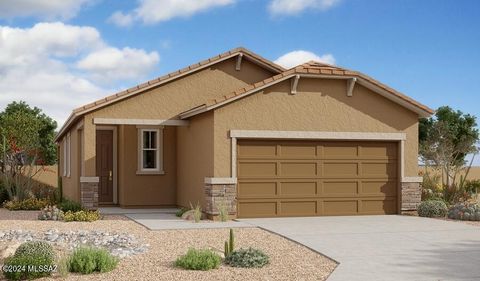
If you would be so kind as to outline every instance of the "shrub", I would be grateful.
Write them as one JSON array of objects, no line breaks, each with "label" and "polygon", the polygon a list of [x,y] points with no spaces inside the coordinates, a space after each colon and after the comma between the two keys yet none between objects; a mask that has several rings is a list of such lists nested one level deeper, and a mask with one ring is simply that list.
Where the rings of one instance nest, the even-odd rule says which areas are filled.
[{"label": "shrub", "polygon": [[38,216],[38,219],[41,220],[52,220],[56,221],[59,220],[63,220],[64,216],[64,215],[63,211],[59,209],[55,206],[48,206],[41,210],[41,211]]},{"label": "shrub", "polygon": [[101,218],[100,214],[98,211],[94,211],[85,210],[83,211],[74,212],[68,211],[64,214],[64,220],[67,222],[75,221],[90,222],[98,220]]},{"label": "shrub", "polygon": [[56,269],[54,265],[55,254],[52,246],[46,242],[42,241],[30,241],[22,244],[18,247],[14,255],[5,259],[4,264],[3,271],[6,278],[12,280],[18,280],[39,278],[41,277],[48,276]]},{"label": "shrub", "polygon": [[240,249],[233,252],[228,255],[225,259],[226,264],[234,267],[251,268],[261,268],[269,263],[269,257],[264,253],[261,250],[250,248],[246,249]]},{"label": "shrub", "polygon": [[2,181],[0,181],[0,205],[4,205],[2,204],[9,199],[9,196],[7,191]]},{"label": "shrub", "polygon": [[107,250],[98,248],[86,247],[80,247],[75,250],[70,258],[68,262],[68,267],[70,272],[76,272],[84,274],[89,274],[95,272],[107,272],[113,270],[118,264],[119,260],[115,257],[110,254]]},{"label": "shrub", "polygon": [[431,200],[439,200],[443,198],[442,187],[440,180],[440,175],[434,174],[426,173],[423,175],[422,190],[422,201]]},{"label": "shrub", "polygon": [[190,270],[202,270],[204,271],[216,268],[218,268],[221,262],[221,257],[217,254],[210,250],[203,250],[189,249],[187,253],[176,260],[175,265],[182,268]]},{"label": "shrub", "polygon": [[14,255],[9,257],[4,260],[4,264],[3,271],[5,277],[10,280],[18,280],[33,279],[48,276],[56,269],[52,261],[47,259],[43,257],[27,256],[20,256]]},{"label": "shrub", "polygon": [[50,205],[50,201],[46,199],[42,199],[30,198],[31,199],[27,199],[19,201],[16,200],[10,201],[5,202],[3,206],[9,210],[40,210],[44,208],[48,205]]},{"label": "shrub", "polygon": [[464,184],[464,188],[466,192],[472,195],[472,196],[479,193],[480,191],[480,180],[466,180]]},{"label": "shrub", "polygon": [[197,201],[197,203],[194,207],[190,202],[191,209],[193,212],[193,218],[196,223],[197,223],[201,220],[202,214],[201,207],[199,203]]},{"label": "shrub", "polygon": [[183,214],[189,210],[187,208],[183,208],[183,207],[181,208],[177,211],[176,211],[175,215],[178,217],[182,217]]},{"label": "shrub", "polygon": [[444,201],[438,200],[427,200],[427,201],[420,202],[422,203],[418,206],[418,213],[420,217],[445,217],[445,216],[447,212],[447,207]]},{"label": "shrub", "polygon": [[224,202],[217,204],[217,208],[219,213],[219,218],[221,222],[225,222],[228,221],[229,217],[229,212],[228,204],[225,202]]},{"label": "shrub", "polygon": [[22,244],[17,248],[15,252],[15,256],[26,256],[43,257],[48,260],[52,262],[54,261],[55,257],[55,253],[53,247],[48,243],[44,241],[30,241]]},{"label": "shrub", "polygon": [[450,208],[448,212],[448,218],[456,220],[475,221],[480,221],[480,207],[478,204],[464,203],[457,203],[457,204],[451,207]]},{"label": "shrub", "polygon": [[76,212],[84,210],[80,203],[66,199],[63,199],[59,204],[58,202],[57,207],[64,212],[69,212],[67,211]]}]

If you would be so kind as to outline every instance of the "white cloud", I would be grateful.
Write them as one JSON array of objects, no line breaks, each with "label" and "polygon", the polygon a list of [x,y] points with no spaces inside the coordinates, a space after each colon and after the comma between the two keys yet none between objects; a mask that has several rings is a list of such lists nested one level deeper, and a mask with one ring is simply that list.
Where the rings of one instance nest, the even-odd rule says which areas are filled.
[{"label": "white cloud", "polygon": [[146,51],[127,47],[120,49],[110,46],[103,41],[100,34],[96,29],[91,27],[67,25],[60,23],[39,23],[30,28],[14,28],[6,26],[0,26],[0,109],[12,101],[23,100],[30,104],[41,108],[61,124],[65,121],[73,108],[100,98],[113,91],[117,84],[125,79],[140,79],[158,63],[158,54],[154,52],[147,53]]},{"label": "white cloud", "polygon": [[92,0],[0,0],[0,18],[5,18],[9,19],[17,17],[27,17],[32,16],[44,19],[61,19],[65,20],[74,17],[82,7],[92,2]]},{"label": "white cloud", "polygon": [[127,26],[131,24],[135,21],[141,21],[146,24],[152,24],[167,21],[177,17],[188,17],[200,12],[202,12],[213,8],[226,6],[235,3],[236,0],[140,0],[140,5],[135,9],[129,13],[125,13],[118,11],[111,15],[109,21],[120,26]]},{"label": "white cloud", "polygon": [[120,49],[109,47],[91,53],[76,64],[78,68],[88,71],[94,75],[97,80],[133,79],[148,74],[156,66],[159,61],[159,56],[157,52],[152,52],[148,53],[143,50],[139,49],[126,48]]},{"label": "white cloud", "polygon": [[307,9],[324,10],[328,10],[337,4],[342,0],[272,0],[268,6],[268,9],[271,14],[275,16],[278,15],[295,15],[300,13]]},{"label": "white cloud", "polygon": [[285,54],[281,56],[277,59],[274,62],[288,69],[299,65],[312,60],[329,64],[335,64],[335,57],[331,54],[326,54],[319,56],[314,53],[309,51],[300,50],[296,50]]}]

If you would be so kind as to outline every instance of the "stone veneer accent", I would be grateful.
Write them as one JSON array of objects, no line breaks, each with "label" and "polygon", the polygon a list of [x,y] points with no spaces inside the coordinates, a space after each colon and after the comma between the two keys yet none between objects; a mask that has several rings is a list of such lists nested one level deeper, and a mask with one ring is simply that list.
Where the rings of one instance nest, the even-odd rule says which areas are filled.
[{"label": "stone veneer accent", "polygon": [[94,210],[98,209],[98,182],[81,182],[80,184],[81,194],[81,198],[80,198],[82,206],[87,209]]},{"label": "stone veneer accent", "polygon": [[418,205],[421,203],[421,197],[422,193],[421,188],[421,184],[418,182],[403,182],[401,183],[402,191],[402,203],[401,205],[402,211],[408,211],[417,210]]},{"label": "stone veneer accent", "polygon": [[236,216],[237,210],[236,203],[236,184],[217,184],[205,183],[205,191],[206,203],[205,212],[208,216],[213,217],[217,216],[219,214],[218,207],[219,205],[226,204],[230,216]]}]

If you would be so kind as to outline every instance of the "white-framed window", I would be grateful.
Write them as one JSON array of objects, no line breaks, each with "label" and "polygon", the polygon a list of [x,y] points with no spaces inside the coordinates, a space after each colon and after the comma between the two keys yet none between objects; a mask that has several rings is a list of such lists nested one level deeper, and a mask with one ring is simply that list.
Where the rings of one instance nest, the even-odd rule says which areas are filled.
[{"label": "white-framed window", "polygon": [[138,169],[137,173],[142,174],[164,174],[163,167],[163,128],[139,128],[138,130],[139,136],[138,138],[139,142],[138,150],[139,148],[138,163]]},{"label": "white-framed window", "polygon": [[70,177],[71,163],[71,137],[69,132],[64,139],[63,144],[63,176],[66,177]]}]

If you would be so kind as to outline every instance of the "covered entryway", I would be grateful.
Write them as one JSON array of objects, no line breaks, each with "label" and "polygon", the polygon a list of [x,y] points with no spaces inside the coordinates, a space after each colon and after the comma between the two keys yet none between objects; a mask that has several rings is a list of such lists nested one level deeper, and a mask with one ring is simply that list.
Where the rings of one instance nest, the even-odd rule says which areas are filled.
[{"label": "covered entryway", "polygon": [[257,217],[318,216],[342,215],[397,214],[398,205],[399,167],[398,162],[398,142],[370,141],[345,141],[257,140],[241,139],[237,143],[238,207],[238,218]]}]

